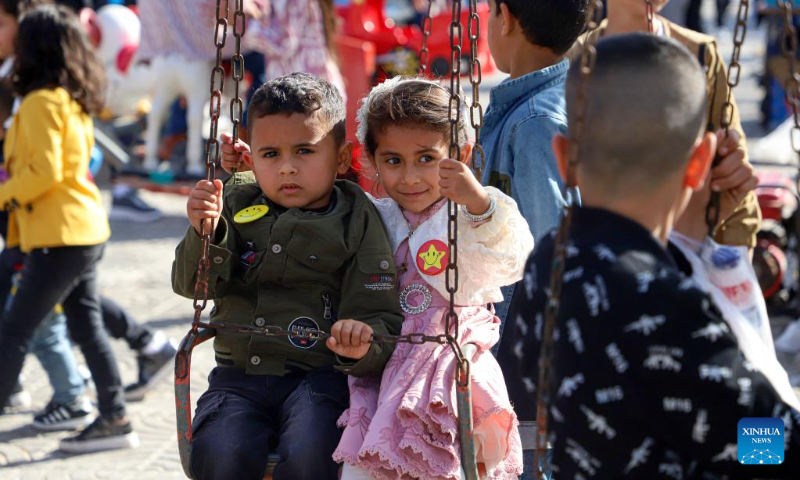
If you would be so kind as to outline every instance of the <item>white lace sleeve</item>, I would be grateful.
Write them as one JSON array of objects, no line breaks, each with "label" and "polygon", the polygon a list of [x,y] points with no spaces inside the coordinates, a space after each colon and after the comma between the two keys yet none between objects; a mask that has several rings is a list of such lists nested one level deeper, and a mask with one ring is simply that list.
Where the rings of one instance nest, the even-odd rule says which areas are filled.
[{"label": "white lace sleeve", "polygon": [[527,223],[521,214],[514,200],[493,187],[486,187],[487,192],[497,202],[496,210],[489,221],[476,226],[461,216],[459,220],[459,261],[460,276],[484,287],[498,287],[512,284],[522,279],[525,264],[534,246],[534,241]]}]

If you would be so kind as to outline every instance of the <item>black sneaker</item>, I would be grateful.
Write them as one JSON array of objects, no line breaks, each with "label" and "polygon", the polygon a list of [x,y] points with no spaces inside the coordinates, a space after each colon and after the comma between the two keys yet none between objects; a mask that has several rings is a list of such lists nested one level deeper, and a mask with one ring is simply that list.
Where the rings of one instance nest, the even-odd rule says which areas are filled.
[{"label": "black sneaker", "polygon": [[173,371],[174,359],[177,350],[174,340],[170,339],[159,352],[153,355],[139,355],[137,359],[139,367],[139,377],[136,383],[126,386],[125,391],[126,401],[139,401],[144,399],[146,393],[152,389],[156,384],[168,374]]},{"label": "black sneaker", "polygon": [[51,400],[44,410],[35,416],[32,425],[35,429],[44,431],[73,430],[90,424],[93,419],[93,405],[84,395],[70,404],[59,404]]},{"label": "black sneaker", "polygon": [[115,221],[142,222],[151,222],[159,220],[163,215],[161,211],[149,205],[139,197],[135,189],[131,189],[128,193],[120,196],[114,196],[111,209],[109,213],[109,219]]},{"label": "black sneaker", "polygon": [[133,430],[130,421],[126,419],[119,424],[113,419],[100,416],[85,429],[75,436],[63,439],[59,445],[59,450],[69,453],[89,453],[110,450],[139,447],[139,437]]}]

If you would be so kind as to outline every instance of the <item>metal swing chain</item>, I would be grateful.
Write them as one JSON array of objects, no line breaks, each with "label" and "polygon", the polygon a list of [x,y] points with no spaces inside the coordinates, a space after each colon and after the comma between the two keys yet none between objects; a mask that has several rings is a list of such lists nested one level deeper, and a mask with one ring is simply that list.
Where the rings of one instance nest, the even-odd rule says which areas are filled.
[{"label": "metal swing chain", "polygon": [[418,74],[423,77],[426,76],[429,66],[429,52],[428,43],[432,30],[433,25],[432,12],[433,0],[428,0],[427,10],[423,20],[422,29],[423,36],[422,41],[422,45],[419,54],[419,65]]},{"label": "metal swing chain", "polygon": [[[206,144],[206,180],[210,182],[215,179],[215,169],[220,157],[220,147],[218,137],[218,125],[222,107],[222,95],[225,72],[222,66],[223,52],[227,39],[228,25],[229,0],[216,0],[214,43],[216,48],[216,63],[212,70],[210,86],[210,126],[209,137]],[[196,333],[201,325],[200,318],[208,303],[211,233],[212,220],[201,222],[200,234],[202,249],[201,257],[198,263],[197,276],[193,297],[193,307],[195,311],[192,326],[192,332]],[[242,0],[235,0],[237,4],[237,15],[241,12],[243,16]],[[236,43],[236,54],[240,56],[240,38],[240,34]],[[233,102],[230,109],[233,111]]]},{"label": "metal swing chain", "polygon": [[482,177],[485,165],[485,152],[480,142],[480,137],[484,119],[484,113],[482,105],[480,102],[480,86],[482,82],[482,66],[478,54],[478,43],[480,36],[480,18],[478,14],[477,4],[477,0],[470,0],[469,7],[469,14],[468,34],[471,50],[470,55],[469,78],[472,88],[472,102],[470,106],[470,119],[471,125],[475,132],[475,139],[471,157],[472,169],[478,181],[482,181]]},{"label": "metal swing chain", "polygon": [[[450,132],[449,157],[456,160],[461,158],[461,147],[459,141],[459,125],[461,121],[461,107],[462,103],[460,79],[462,49],[461,0],[452,0],[452,17],[449,29],[451,52],[450,90],[449,113]],[[448,221],[448,245],[450,256],[446,271],[446,289],[449,295],[449,309],[445,319],[445,333],[449,335],[452,327],[453,331],[452,337],[454,352],[457,347],[459,323],[458,316],[455,311],[455,294],[458,289],[459,280],[458,273],[458,258],[457,245],[458,241],[457,224],[458,205],[449,199],[447,203]]]},{"label": "metal swing chain", "polygon": [[655,13],[654,6],[652,0],[645,0],[646,8],[646,14],[648,29],[649,34],[655,34],[654,23]]},{"label": "metal swing chain", "polygon": [[[575,172],[581,158],[588,97],[587,88],[597,60],[595,44],[597,40],[596,36],[588,35],[582,46],[579,63],[580,81],[576,103],[576,116],[574,126],[571,130],[570,138],[569,159],[564,190],[566,210],[558,229],[554,244],[554,256],[551,270],[549,299],[546,307],[544,328],[539,361],[540,369],[537,388],[537,446],[535,451],[534,464],[537,479],[544,478],[548,470],[547,459],[549,405],[551,401],[550,387],[554,344],[555,325],[560,308],[560,300],[565,266],[568,237],[574,211],[577,190]],[[586,31],[591,32],[598,28],[603,18],[603,0],[591,0],[588,6]]]},{"label": "metal swing chain", "polygon": [[[728,91],[722,112],[721,126],[725,132],[725,140],[729,137],[730,128],[733,120],[734,111],[733,98],[733,90],[740,83],[741,69],[740,58],[741,50],[747,34],[747,23],[750,5],[750,0],[740,0],[735,28],[733,36],[733,48],[731,61],[728,67],[726,79]],[[721,214],[721,197],[720,192],[712,192],[706,211],[706,224],[708,228],[708,236],[713,237],[714,231],[719,223]],[[715,166],[721,158],[717,156],[714,161]]]},{"label": "metal swing chain", "polygon": [[800,74],[797,70],[798,38],[793,15],[794,8],[792,0],[779,0],[779,7],[783,9],[784,13],[784,20],[782,50],[790,69],[789,71],[790,75],[785,84],[785,94],[786,100],[792,111],[794,121],[794,125],[790,132],[790,139],[793,150],[800,156]]},{"label": "metal swing chain", "polygon": [[244,0],[235,0],[235,11],[233,19],[233,32],[235,40],[235,53],[231,60],[232,77],[234,82],[234,95],[230,103],[230,117],[233,123],[232,134],[234,141],[239,138],[239,132],[243,117],[244,104],[240,94],[240,85],[244,77],[245,62],[241,50],[241,41],[242,37],[245,33],[246,18],[244,12]]}]

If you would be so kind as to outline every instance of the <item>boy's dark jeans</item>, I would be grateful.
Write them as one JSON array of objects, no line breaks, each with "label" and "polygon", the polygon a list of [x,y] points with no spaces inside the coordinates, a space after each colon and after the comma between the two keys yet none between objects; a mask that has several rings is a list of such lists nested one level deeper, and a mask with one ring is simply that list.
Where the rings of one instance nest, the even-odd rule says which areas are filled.
[{"label": "boy's dark jeans", "polygon": [[26,258],[19,288],[9,308],[0,319],[0,404],[4,404],[11,393],[22,367],[31,337],[36,329],[58,303],[62,304],[67,320],[68,329],[73,340],[81,349],[96,385],[99,408],[102,415],[121,416],[125,414],[124,393],[117,364],[101,317],[96,268],[104,249],[104,244],[84,247],[63,247],[33,250]]},{"label": "boy's dark jeans", "polygon": [[281,460],[273,472],[274,480],[337,480],[339,467],[331,458],[342,432],[335,423],[350,401],[346,376],[332,370],[319,370],[306,373],[292,373],[283,377],[247,375],[243,369],[218,367],[209,374],[209,388],[199,399],[193,423],[193,436],[191,464],[193,476],[198,480],[247,479],[261,480],[266,472],[268,453],[273,452],[280,454]]}]

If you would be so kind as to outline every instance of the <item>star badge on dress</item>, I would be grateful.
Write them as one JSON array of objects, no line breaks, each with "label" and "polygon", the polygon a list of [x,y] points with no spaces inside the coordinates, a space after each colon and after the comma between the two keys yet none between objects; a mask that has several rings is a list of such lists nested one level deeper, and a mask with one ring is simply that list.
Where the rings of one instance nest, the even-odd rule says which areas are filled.
[{"label": "star badge on dress", "polygon": [[250,223],[263,217],[269,212],[269,207],[265,205],[254,205],[241,210],[235,214],[233,219],[235,223],[243,224]]},{"label": "star badge on dress", "polygon": [[439,240],[432,240],[423,244],[417,253],[416,258],[417,265],[421,272],[426,275],[433,276],[439,275],[445,271],[449,262],[449,249],[446,244]]}]

